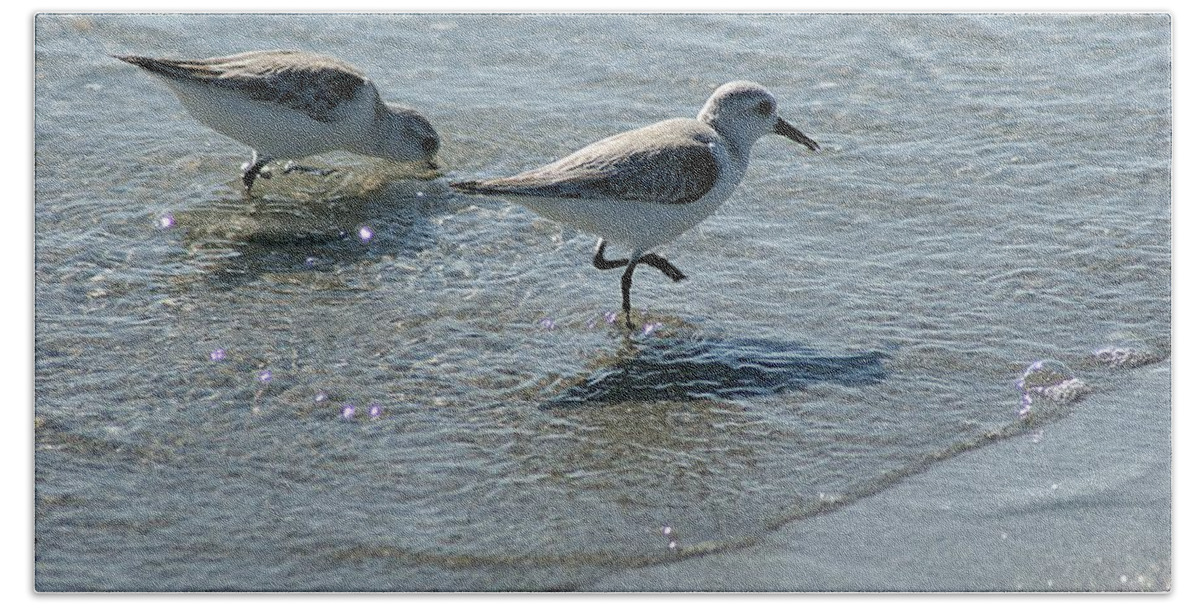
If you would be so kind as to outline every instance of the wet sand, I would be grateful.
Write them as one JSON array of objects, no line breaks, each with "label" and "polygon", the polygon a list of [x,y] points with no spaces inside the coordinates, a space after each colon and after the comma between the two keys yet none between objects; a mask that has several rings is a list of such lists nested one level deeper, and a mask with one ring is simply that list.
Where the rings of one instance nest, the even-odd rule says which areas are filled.
[{"label": "wet sand", "polygon": [[1171,360],[1129,372],[1122,390],[1094,394],[1080,402],[1070,415],[1037,431],[965,454],[839,511],[787,524],[754,547],[626,572],[595,581],[593,591],[951,591],[1169,591],[1171,587]]}]

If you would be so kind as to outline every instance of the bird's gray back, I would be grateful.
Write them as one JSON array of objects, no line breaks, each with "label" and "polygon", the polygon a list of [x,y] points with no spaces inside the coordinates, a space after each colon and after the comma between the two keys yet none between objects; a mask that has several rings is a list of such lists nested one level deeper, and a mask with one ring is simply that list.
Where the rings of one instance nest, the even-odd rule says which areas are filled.
[{"label": "bird's gray back", "polygon": [[511,177],[454,184],[456,188],[470,192],[564,198],[604,199],[681,204],[697,201],[713,188],[719,178],[720,168],[713,148],[719,142],[719,135],[707,125],[691,119],[672,119],[615,135],[592,144],[555,162]]},{"label": "bird's gray back", "polygon": [[232,89],[256,101],[275,104],[301,112],[318,121],[331,122],[337,119],[336,108],[356,97],[367,80],[363,73],[349,64],[331,57],[302,51],[254,51],[230,56],[193,60],[176,60],[131,56],[117,57],[167,78]]}]

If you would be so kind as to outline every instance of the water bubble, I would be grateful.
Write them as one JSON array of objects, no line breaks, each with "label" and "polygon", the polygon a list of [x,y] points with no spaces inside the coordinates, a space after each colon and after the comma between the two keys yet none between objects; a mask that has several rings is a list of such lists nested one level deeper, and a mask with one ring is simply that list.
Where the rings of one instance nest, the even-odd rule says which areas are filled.
[{"label": "water bubble", "polygon": [[1023,392],[1020,403],[1018,406],[1016,414],[1018,418],[1023,420],[1028,417],[1032,411],[1033,397],[1027,392]]},{"label": "water bubble", "polygon": [[358,236],[361,241],[365,243],[369,242],[373,238],[375,234],[372,228],[366,225],[364,225],[359,228],[358,232]]},{"label": "water bubble", "polygon": [[1073,372],[1062,362],[1048,359],[1036,361],[1027,368],[1018,382],[1018,387],[1027,390],[1039,388],[1045,388],[1059,384],[1075,377]]},{"label": "water bubble", "polygon": [[209,357],[211,361],[216,362],[223,361],[226,357],[226,350],[222,348],[218,348],[209,353]]},{"label": "water bubble", "polygon": [[421,198],[426,196],[426,194],[422,191],[418,191],[414,194],[416,194],[416,197]]},{"label": "water bubble", "polygon": [[265,384],[271,382],[273,376],[271,371],[265,369],[257,372],[257,380],[261,383]]},{"label": "water bubble", "polygon": [[1022,419],[1028,417],[1032,411],[1035,397],[1045,399],[1056,404],[1066,404],[1076,401],[1091,390],[1088,385],[1076,377],[1072,370],[1062,362],[1048,359],[1038,361],[1030,365],[1016,383],[1016,388],[1022,392],[1021,400],[1016,414]]},{"label": "water bubble", "polygon": [[1128,347],[1109,346],[1095,351],[1092,354],[1095,359],[1106,366],[1112,368],[1134,368],[1157,362],[1163,358],[1147,349]]},{"label": "water bubble", "polygon": [[318,260],[316,257],[310,256],[305,258],[304,263],[305,266],[310,268],[315,266],[317,264]]},{"label": "water bubble", "polygon": [[378,404],[371,404],[368,412],[371,419],[377,419],[381,417],[383,412],[382,406]]},{"label": "water bubble", "polygon": [[169,213],[161,215],[157,220],[157,226],[161,229],[169,229],[175,226],[176,221],[173,215]]},{"label": "water bubble", "polygon": [[340,415],[343,420],[350,420],[354,418],[356,413],[356,407],[352,404],[346,404],[342,407]]},{"label": "water bubble", "polygon": [[325,391],[321,390],[315,394],[314,399],[314,403],[320,403],[325,401],[328,399],[328,395]]},{"label": "water bubble", "polygon": [[667,549],[674,551],[679,549],[679,539],[674,528],[669,525],[664,525],[661,529],[662,535],[668,540]]}]

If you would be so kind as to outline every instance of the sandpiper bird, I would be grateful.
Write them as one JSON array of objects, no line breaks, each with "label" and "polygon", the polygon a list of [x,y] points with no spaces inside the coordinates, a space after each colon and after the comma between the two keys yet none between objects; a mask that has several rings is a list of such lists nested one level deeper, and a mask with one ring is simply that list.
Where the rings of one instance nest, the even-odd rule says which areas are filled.
[{"label": "sandpiper bird", "polygon": [[[262,168],[275,159],[296,159],[337,149],[395,161],[421,161],[436,169],[434,158],[441,142],[431,124],[414,110],[384,103],[375,85],[360,70],[340,60],[310,52],[277,50],[249,52],[228,56],[194,60],[172,60],[129,55],[116,58],[138,66],[163,79],[193,117],[218,132],[253,148],[251,161],[243,165],[242,182],[248,194],[257,176],[270,177]],[[329,173],[289,163],[284,172],[301,171]]]},{"label": "sandpiper bird", "polygon": [[[606,138],[552,163],[510,177],[456,182],[449,185],[462,192],[500,196],[532,209],[544,216],[599,236],[592,264],[598,269],[626,268],[622,278],[622,307],[628,327],[632,328],[630,294],[633,272],[638,264],[649,264],[676,282],[686,278],[680,270],[650,249],[669,242],[714,212],[731,194],[747,170],[751,145],[765,134],[776,133],[817,151],[819,145],[778,115],[774,95],[757,83],[735,80],[717,88],[694,119],[670,119]],[[609,241],[627,246],[631,252],[627,259],[605,259],[605,248]]]}]

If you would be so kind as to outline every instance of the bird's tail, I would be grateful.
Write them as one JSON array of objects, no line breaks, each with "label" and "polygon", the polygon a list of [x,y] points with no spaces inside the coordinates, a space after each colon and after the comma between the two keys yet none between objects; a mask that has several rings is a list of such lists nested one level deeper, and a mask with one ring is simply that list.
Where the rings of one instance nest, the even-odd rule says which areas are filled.
[{"label": "bird's tail", "polygon": [[196,78],[196,66],[190,65],[185,62],[168,60],[135,55],[110,55],[115,58],[137,66],[155,74],[172,78],[183,79]]},{"label": "bird's tail", "polygon": [[454,190],[461,192],[473,194],[500,194],[506,192],[490,186],[483,180],[465,180],[463,181],[453,182],[449,183],[449,187]]}]

